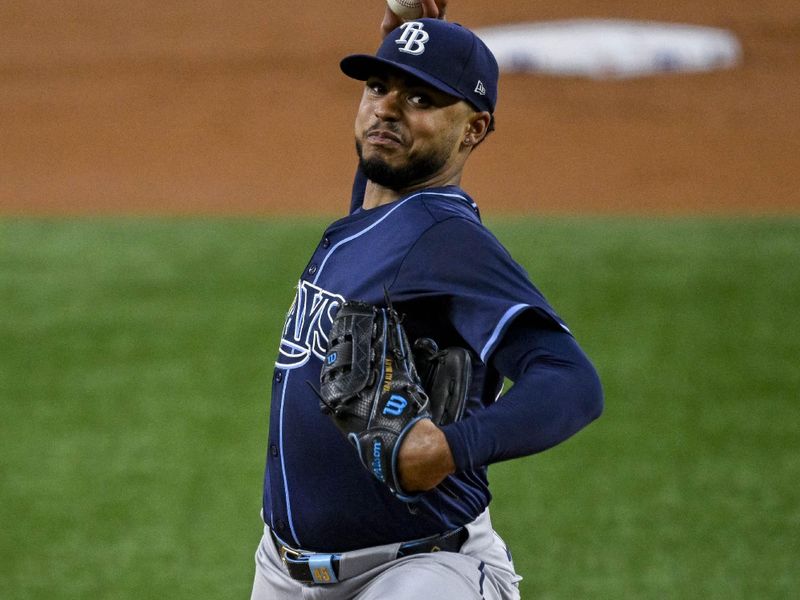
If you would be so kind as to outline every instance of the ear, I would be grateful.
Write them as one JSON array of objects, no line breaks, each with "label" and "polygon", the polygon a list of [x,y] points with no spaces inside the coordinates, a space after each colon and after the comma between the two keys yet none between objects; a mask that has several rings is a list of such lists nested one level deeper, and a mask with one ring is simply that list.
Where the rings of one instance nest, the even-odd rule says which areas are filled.
[{"label": "ear", "polygon": [[466,147],[475,147],[485,138],[489,131],[491,120],[491,114],[485,111],[483,112],[475,112],[471,114],[467,122],[465,134],[461,144]]}]

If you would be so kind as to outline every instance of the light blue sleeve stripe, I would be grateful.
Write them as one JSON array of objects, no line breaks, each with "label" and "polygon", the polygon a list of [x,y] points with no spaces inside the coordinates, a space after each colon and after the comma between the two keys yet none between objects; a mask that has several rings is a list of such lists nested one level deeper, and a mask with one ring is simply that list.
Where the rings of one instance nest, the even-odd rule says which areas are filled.
[{"label": "light blue sleeve stripe", "polygon": [[527,304],[518,304],[508,309],[498,323],[493,332],[492,335],[482,350],[480,355],[483,362],[485,363],[487,357],[494,348],[500,336],[503,332],[507,324],[520,312],[525,309],[531,306]]}]

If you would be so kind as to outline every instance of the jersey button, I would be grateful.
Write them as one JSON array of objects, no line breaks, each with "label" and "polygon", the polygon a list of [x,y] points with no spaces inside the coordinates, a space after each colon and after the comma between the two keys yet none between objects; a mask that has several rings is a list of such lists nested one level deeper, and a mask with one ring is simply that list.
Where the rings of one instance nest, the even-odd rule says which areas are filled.
[{"label": "jersey button", "polygon": [[330,239],[327,237],[325,237],[322,244],[323,248],[326,249],[330,247],[331,243]]},{"label": "jersey button", "polygon": [[313,264],[309,266],[308,270],[308,274],[310,275],[314,275],[317,271],[318,267],[316,264]]},{"label": "jersey button", "polygon": [[280,370],[276,370],[276,372],[274,378],[277,383],[279,383],[282,381],[283,377],[283,372]]},{"label": "jersey button", "polygon": [[271,456],[276,457],[278,456],[278,449],[276,445],[275,444],[271,444],[270,448],[270,452]]},{"label": "jersey button", "polygon": [[282,532],[286,529],[286,525],[284,521],[280,519],[276,522],[276,526],[278,530]]}]

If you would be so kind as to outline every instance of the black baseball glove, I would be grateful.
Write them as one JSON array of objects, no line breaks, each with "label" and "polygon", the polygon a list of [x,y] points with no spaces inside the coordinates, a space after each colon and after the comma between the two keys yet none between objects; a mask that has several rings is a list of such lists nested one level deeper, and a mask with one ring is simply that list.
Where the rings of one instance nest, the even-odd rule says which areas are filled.
[{"label": "black baseball glove", "polygon": [[[440,352],[431,339],[418,340],[413,352],[397,312],[392,308],[380,308],[364,303],[352,301],[343,304],[333,321],[329,337],[329,345],[320,376],[320,407],[334,422],[356,449],[363,465],[401,500],[414,502],[421,494],[410,494],[401,488],[397,466],[397,454],[406,434],[419,419],[428,418],[441,425],[457,420],[463,413],[471,372],[470,354],[463,348],[451,348]],[[422,379],[415,365],[415,359],[421,368]]]},{"label": "black baseball glove", "polygon": [[414,360],[424,388],[429,393],[431,418],[439,427],[462,419],[471,380],[471,357],[469,351],[462,347],[455,346],[440,350],[434,340],[427,338],[420,338],[415,341],[413,348]]}]

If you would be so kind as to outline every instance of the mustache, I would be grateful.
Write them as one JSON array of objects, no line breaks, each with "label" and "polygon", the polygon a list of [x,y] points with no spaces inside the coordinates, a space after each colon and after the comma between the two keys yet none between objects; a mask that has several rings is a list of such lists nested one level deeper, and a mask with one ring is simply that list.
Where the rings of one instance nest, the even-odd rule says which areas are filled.
[{"label": "mustache", "polygon": [[374,132],[387,132],[398,137],[401,142],[404,140],[400,125],[397,123],[390,121],[383,122],[379,121],[368,127],[363,135],[367,136]]},{"label": "mustache", "polygon": [[367,128],[367,133],[378,130],[384,130],[399,134],[400,130],[400,126],[398,123],[391,121],[377,121]]}]

